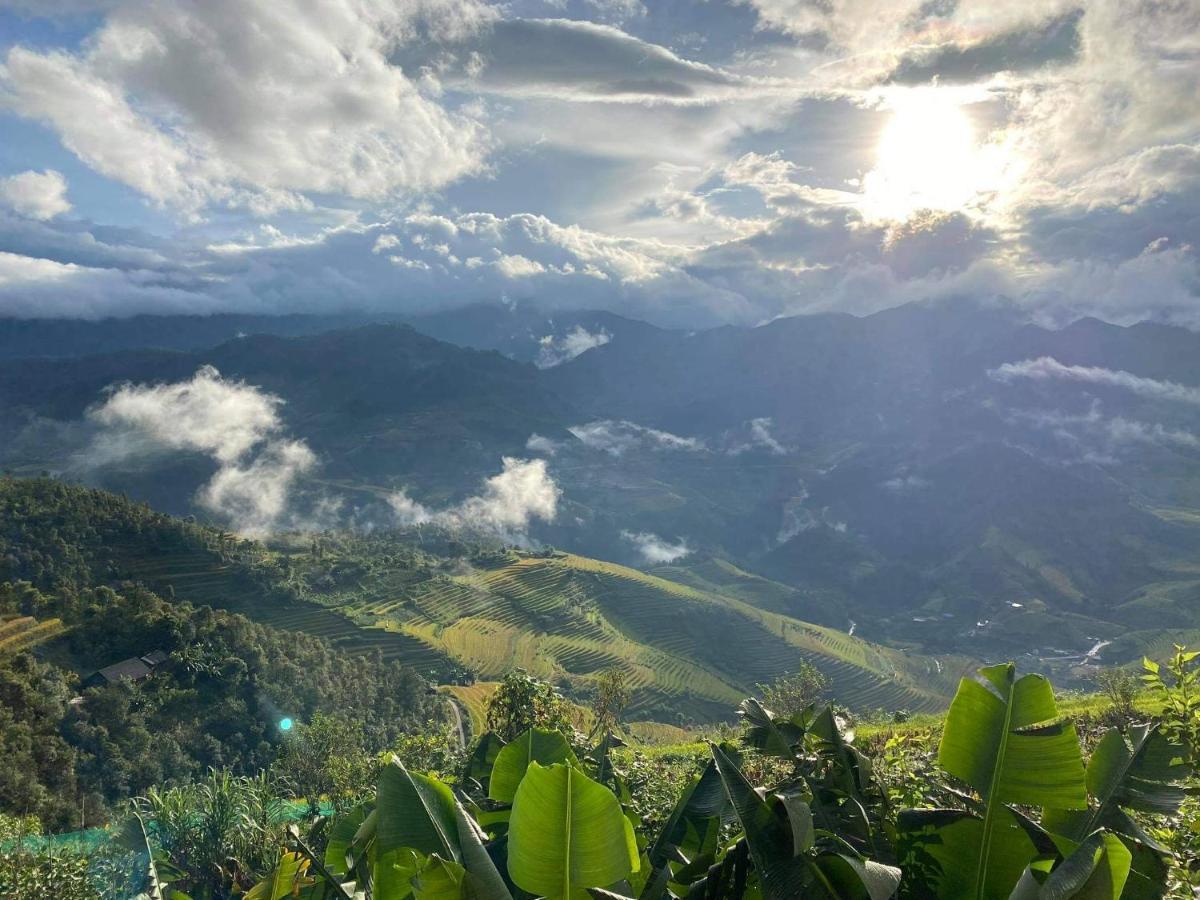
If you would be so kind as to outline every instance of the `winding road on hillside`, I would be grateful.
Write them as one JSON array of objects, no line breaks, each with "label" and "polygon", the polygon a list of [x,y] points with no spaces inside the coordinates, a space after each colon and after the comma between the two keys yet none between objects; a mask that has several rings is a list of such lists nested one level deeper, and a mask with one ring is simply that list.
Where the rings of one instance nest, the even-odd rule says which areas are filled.
[{"label": "winding road on hillside", "polygon": [[457,735],[460,745],[460,749],[465,750],[467,746],[467,740],[466,731],[462,714],[457,700],[451,696],[447,696],[446,699],[448,704],[452,711]]}]

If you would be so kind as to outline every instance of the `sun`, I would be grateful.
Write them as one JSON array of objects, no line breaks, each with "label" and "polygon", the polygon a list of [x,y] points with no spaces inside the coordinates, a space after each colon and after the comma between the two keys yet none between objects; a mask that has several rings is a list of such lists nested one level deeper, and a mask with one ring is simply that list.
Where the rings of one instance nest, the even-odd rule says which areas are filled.
[{"label": "sun", "polygon": [[993,148],[984,147],[960,99],[952,92],[932,88],[906,92],[891,99],[891,115],[878,144],[876,165],[862,180],[863,212],[873,219],[904,220],[921,210],[951,211],[966,209],[982,193],[991,188],[995,163]]}]

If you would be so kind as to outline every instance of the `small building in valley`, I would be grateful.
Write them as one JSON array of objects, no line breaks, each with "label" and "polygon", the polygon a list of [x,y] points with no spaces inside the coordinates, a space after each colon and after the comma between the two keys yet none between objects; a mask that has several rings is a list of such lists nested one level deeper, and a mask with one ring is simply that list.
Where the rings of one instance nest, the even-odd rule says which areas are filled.
[{"label": "small building in valley", "polygon": [[168,654],[158,649],[143,656],[129,658],[100,669],[83,680],[83,689],[115,683],[121,680],[140,681],[152,674],[156,667],[167,660]]}]

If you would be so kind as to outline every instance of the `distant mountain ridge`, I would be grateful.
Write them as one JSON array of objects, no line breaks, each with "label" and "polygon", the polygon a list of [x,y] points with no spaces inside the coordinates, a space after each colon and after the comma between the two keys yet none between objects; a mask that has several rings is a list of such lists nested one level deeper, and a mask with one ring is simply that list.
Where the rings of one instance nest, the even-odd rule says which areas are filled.
[{"label": "distant mountain ridge", "polygon": [[339,314],[293,314],[283,315],[216,313],[205,315],[142,315],[94,320],[0,318],[0,360],[44,357],[61,358],[149,349],[191,351],[206,350],[234,339],[254,335],[301,337],[371,325],[409,324],[424,334],[465,348],[498,351],[518,361],[552,365],[570,358],[590,341],[569,340],[574,333],[588,336],[593,343],[634,334],[660,331],[655,326],[602,310],[550,310],[532,305],[477,304],[442,311],[408,314],[377,312],[347,312]]},{"label": "distant mountain ridge", "polygon": [[[1114,640],[1107,657],[1131,658],[1165,629],[1200,625],[1200,334],[1151,323],[1122,328],[1086,318],[1057,331],[1029,324],[1010,307],[941,303],[901,307],[864,317],[828,314],[780,319],[755,328],[726,327],[691,333],[661,329],[606,314],[555,314],[552,325],[540,312],[493,306],[430,316],[425,325],[446,338],[494,347],[485,353],[437,340],[403,325],[372,325],[299,337],[249,336],[200,351],[135,350],[71,359],[0,362],[3,463],[25,473],[55,467],[54,444],[113,381],[177,382],[205,364],[283,398],[287,433],[308,442],[320,456],[323,488],[354,498],[379,498],[402,486],[424,504],[445,504],[474,492],[504,457],[542,456],[561,494],[554,523],[535,523],[530,537],[581,553],[649,568],[666,563],[681,570],[720,560],[787,585],[777,610],[899,646],[981,655],[1029,653],[1028,665],[1081,656],[1098,640]],[[205,465],[166,461],[159,470],[107,474],[101,483],[146,497],[162,508],[185,513]],[[531,364],[548,345],[563,357],[540,369]],[[587,334],[569,346],[554,342],[577,327]]]}]

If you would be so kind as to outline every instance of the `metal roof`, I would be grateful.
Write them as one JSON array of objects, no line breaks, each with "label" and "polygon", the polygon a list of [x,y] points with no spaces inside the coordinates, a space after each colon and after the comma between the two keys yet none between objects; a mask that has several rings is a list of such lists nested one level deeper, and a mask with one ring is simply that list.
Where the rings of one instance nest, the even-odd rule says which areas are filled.
[{"label": "metal roof", "polygon": [[123,678],[138,680],[145,677],[151,673],[153,667],[141,659],[136,657],[121,661],[98,670],[96,674],[109,682],[114,682]]}]

